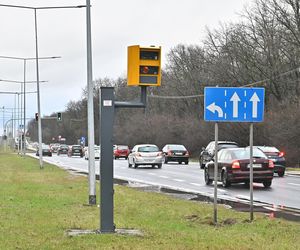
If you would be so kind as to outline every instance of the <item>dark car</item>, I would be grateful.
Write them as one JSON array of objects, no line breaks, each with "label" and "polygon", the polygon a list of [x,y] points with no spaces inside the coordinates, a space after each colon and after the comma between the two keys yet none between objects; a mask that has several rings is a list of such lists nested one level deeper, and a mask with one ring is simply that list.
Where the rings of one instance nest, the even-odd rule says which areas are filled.
[{"label": "dark car", "polygon": [[126,145],[115,145],[113,150],[114,159],[123,158],[127,159],[130,152],[129,147]]},{"label": "dark car", "polygon": [[66,145],[60,145],[58,149],[57,150],[57,155],[66,154],[68,154],[68,149],[70,148]]},{"label": "dark car", "polygon": [[278,174],[279,177],[283,177],[285,173],[286,165],[286,161],[284,157],[284,152],[280,151],[275,147],[271,146],[254,146],[264,152],[267,155],[268,159],[272,160],[274,163],[274,172]]},{"label": "dark car", "polygon": [[[222,181],[222,185],[225,187],[229,187],[233,183],[244,183],[249,186],[250,178],[250,148],[248,147],[246,148],[233,148],[223,149],[218,152],[218,181]],[[263,183],[264,187],[271,187],[274,171],[274,165],[273,161],[268,159],[268,157],[260,150],[256,148],[253,148],[253,182]],[[208,185],[211,184],[214,178],[214,162],[212,161],[207,163],[204,170],[205,183]]]},{"label": "dark car", "polygon": [[[207,146],[206,148],[202,148],[202,151],[199,156],[199,160],[200,168],[202,169],[204,168],[206,163],[212,161],[215,153],[215,141],[211,141]],[[235,142],[229,141],[218,141],[218,151],[225,148],[237,148],[238,146],[239,145]]]},{"label": "dark car", "polygon": [[[47,145],[42,145],[42,156],[48,156],[52,157],[52,153],[51,148]],[[36,154],[36,156],[39,156],[39,149],[37,149]]]},{"label": "dark car", "polygon": [[60,145],[56,143],[57,144],[50,144],[51,151],[54,153],[57,153],[57,151]]},{"label": "dark car", "polygon": [[165,163],[167,163],[171,161],[176,162],[178,162],[180,165],[183,161],[186,164],[190,163],[189,162],[189,153],[185,147],[184,145],[174,144],[168,144],[164,146],[162,150],[165,157]]},{"label": "dark car", "polygon": [[83,149],[81,145],[73,145],[69,147],[68,154],[69,157],[76,156],[80,156],[82,158],[84,155]]}]

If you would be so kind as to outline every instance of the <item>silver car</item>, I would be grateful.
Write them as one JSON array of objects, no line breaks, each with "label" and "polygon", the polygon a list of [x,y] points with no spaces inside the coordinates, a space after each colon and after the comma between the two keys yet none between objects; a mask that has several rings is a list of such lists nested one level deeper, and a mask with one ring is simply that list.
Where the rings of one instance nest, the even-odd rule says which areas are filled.
[{"label": "silver car", "polygon": [[142,144],[138,145],[135,145],[132,150],[128,157],[128,167],[132,167],[136,168],[141,165],[150,165],[153,167],[158,166],[156,167],[161,168],[164,160],[164,158],[163,154],[156,145],[150,144]]},{"label": "silver car", "polygon": [[[94,152],[95,159],[100,159],[100,146],[96,145],[94,145],[95,153]],[[88,160],[88,154],[89,156],[88,148],[89,147],[85,147],[85,160]]]}]

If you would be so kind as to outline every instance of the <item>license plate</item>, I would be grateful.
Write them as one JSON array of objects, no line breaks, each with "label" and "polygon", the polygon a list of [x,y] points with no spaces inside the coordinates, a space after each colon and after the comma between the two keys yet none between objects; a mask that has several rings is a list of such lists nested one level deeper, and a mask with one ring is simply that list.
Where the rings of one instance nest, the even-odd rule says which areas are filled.
[{"label": "license plate", "polygon": [[[263,166],[260,164],[252,164],[253,168],[261,168]],[[250,164],[249,163],[247,167],[250,168]]]},{"label": "license plate", "polygon": [[183,153],[175,153],[175,155],[183,155]]}]

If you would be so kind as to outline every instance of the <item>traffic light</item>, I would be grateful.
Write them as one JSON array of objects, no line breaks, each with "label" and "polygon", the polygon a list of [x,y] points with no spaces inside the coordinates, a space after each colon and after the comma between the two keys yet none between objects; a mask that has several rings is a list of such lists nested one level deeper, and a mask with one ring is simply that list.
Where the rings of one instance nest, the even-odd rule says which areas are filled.
[{"label": "traffic light", "polygon": [[127,86],[161,86],[161,47],[152,46],[148,47],[142,47],[138,45],[128,46],[128,57]]},{"label": "traffic light", "polygon": [[35,120],[38,121],[38,115],[39,117],[38,113],[35,113]]},{"label": "traffic light", "polygon": [[59,112],[57,114],[57,121],[62,121],[62,114],[63,113]]}]

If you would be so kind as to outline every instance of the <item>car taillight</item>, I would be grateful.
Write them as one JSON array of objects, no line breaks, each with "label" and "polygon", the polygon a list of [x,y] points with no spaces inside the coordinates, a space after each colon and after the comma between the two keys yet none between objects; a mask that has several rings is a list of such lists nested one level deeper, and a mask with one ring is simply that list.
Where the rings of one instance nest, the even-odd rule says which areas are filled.
[{"label": "car taillight", "polygon": [[167,154],[170,156],[172,155],[172,151],[170,149]]},{"label": "car taillight", "polygon": [[158,152],[157,156],[162,156],[163,153],[162,152]]},{"label": "car taillight", "polygon": [[232,164],[232,169],[240,169],[240,165],[239,161],[233,161]]},{"label": "car taillight", "polygon": [[282,151],[278,153],[278,157],[283,157],[284,155],[284,151],[283,153]]},{"label": "car taillight", "polygon": [[269,164],[269,168],[274,168],[274,162],[272,160],[268,160]]},{"label": "car taillight", "polygon": [[185,154],[187,156],[189,156],[189,152],[187,150]]}]

